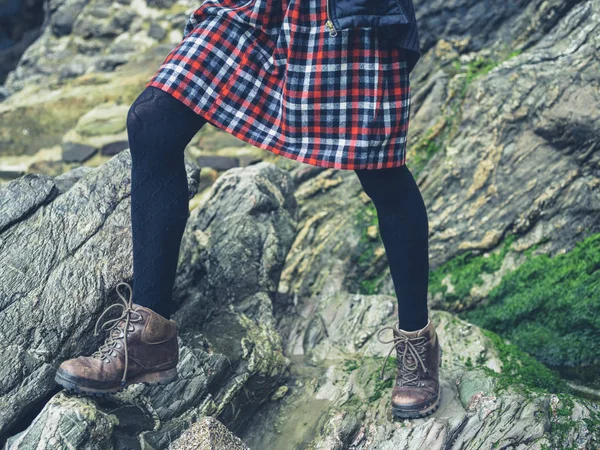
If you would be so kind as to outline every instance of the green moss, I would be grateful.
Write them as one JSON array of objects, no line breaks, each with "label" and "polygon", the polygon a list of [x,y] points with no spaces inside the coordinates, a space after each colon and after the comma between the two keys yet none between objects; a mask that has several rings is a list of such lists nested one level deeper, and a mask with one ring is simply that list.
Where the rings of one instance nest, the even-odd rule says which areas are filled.
[{"label": "green moss", "polygon": [[471,358],[469,355],[464,363],[467,368],[471,368],[473,367],[473,363]]},{"label": "green moss", "polygon": [[416,175],[423,169],[434,154],[438,152],[442,148],[441,141],[443,139],[438,139],[438,134],[435,128],[432,127],[425,132],[425,134],[415,146],[413,156],[410,158],[411,170]]},{"label": "green moss", "polygon": [[387,273],[383,273],[382,275],[376,278],[361,281],[359,288],[359,293],[366,295],[374,295],[379,293],[382,281],[387,275]]},{"label": "green moss", "polygon": [[[478,255],[473,251],[466,252],[454,258],[430,273],[429,290],[432,294],[441,293],[448,309],[454,309],[459,310],[464,307],[465,299],[469,298],[471,289],[475,286],[483,284],[484,280],[481,276],[482,273],[493,273],[499,270],[506,255],[510,250],[510,246],[515,239],[515,235],[509,235],[504,241],[499,251],[482,255]],[[448,276],[450,283],[454,288],[454,292],[450,293],[447,286],[441,281]]]},{"label": "green moss", "polygon": [[477,78],[485,75],[493,69],[507,60],[512,58],[521,53],[521,50],[514,50],[508,53],[502,52],[494,56],[486,56],[478,55],[472,60],[463,66],[459,59],[454,60],[452,64],[457,73],[463,73],[465,76],[463,85],[459,94],[460,98],[464,98],[469,87],[473,81]]},{"label": "green moss", "polygon": [[350,373],[357,369],[358,369],[359,365],[357,360],[349,359],[351,360],[345,360],[343,364],[344,368],[345,373]]},{"label": "green moss", "polygon": [[[384,395],[388,395],[393,387],[395,382],[395,374],[389,375],[382,380],[380,378],[380,371],[378,370],[372,372],[367,383],[370,392],[368,398],[368,402],[374,402],[380,399]],[[392,367],[396,367],[397,362],[395,357],[389,357],[386,368]],[[377,363],[378,366],[382,365],[385,358],[383,357],[374,357],[370,359]]]},{"label": "green moss", "polygon": [[473,80],[490,72],[494,68],[499,65],[502,61],[480,56],[478,56],[466,65],[466,69],[464,70],[466,77],[462,95],[464,96],[468,87],[472,82]]},{"label": "green moss", "polygon": [[377,250],[383,248],[383,244],[379,235],[375,238],[369,236],[368,231],[370,227],[376,227],[377,231],[379,227],[377,213],[374,203],[370,202],[365,205],[360,207],[357,212],[355,222],[361,234],[356,253],[352,266],[354,272],[349,276],[348,287],[348,291],[357,291],[364,295],[372,295],[378,293],[383,279],[388,276],[388,272],[387,259],[385,255],[377,254]]},{"label": "green moss", "polygon": [[[600,360],[600,317],[597,313],[600,309],[600,233],[591,236],[576,245],[572,251],[552,258],[545,255],[530,256],[518,269],[504,276],[500,284],[489,293],[487,302],[476,309],[460,314],[464,319],[500,334],[509,339],[520,348],[548,365],[555,367],[574,367],[589,366],[589,374],[579,368],[578,375],[593,381],[597,372],[596,362]],[[459,271],[452,276],[464,276],[464,271]]]},{"label": "green moss", "polygon": [[421,171],[427,164],[433,155],[445,148],[446,143],[450,141],[458,129],[462,119],[462,103],[470,86],[475,79],[486,74],[501,63],[521,53],[520,49],[511,52],[503,51],[495,58],[480,56],[463,66],[458,58],[450,63],[452,75],[463,75],[459,82],[459,87],[454,98],[450,102],[447,113],[442,119],[443,123],[437,124],[435,128],[429,128],[411,150],[411,155],[406,161],[410,163],[413,174],[417,177]]},{"label": "green moss", "polygon": [[490,339],[498,353],[500,359],[503,365],[501,374],[483,365],[482,369],[491,376],[497,379],[497,390],[501,391],[509,387],[516,388],[520,387],[524,389],[525,393],[538,392],[546,393],[553,392],[551,393],[561,392],[572,393],[572,390],[560,376],[520,349],[515,345],[511,343],[507,343],[502,337],[495,333],[486,329],[482,329],[482,333]]},{"label": "green moss", "polygon": [[[578,450],[580,446],[573,444],[569,445],[569,438],[572,434],[572,431],[579,428],[582,422],[586,424],[589,430],[598,430],[600,425],[599,414],[592,409],[589,409],[591,418],[585,418],[580,421],[576,421],[571,419],[574,406],[574,402],[571,395],[558,393],[557,396],[559,401],[554,411],[549,401],[547,407],[551,426],[547,437],[551,443],[551,446],[542,446],[542,448],[550,449],[554,449],[558,448],[568,450]],[[590,436],[592,440],[587,443],[591,446],[585,448],[596,448],[593,444],[598,444],[597,440],[595,436]]]}]

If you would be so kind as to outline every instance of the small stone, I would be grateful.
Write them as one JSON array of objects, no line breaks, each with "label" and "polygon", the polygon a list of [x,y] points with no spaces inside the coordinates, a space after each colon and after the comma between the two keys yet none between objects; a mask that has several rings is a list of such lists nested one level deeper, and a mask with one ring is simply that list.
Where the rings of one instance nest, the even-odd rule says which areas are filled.
[{"label": "small stone", "polygon": [[215,156],[198,156],[197,161],[198,165],[202,168],[209,167],[219,171],[224,171],[236,167],[240,167],[240,161],[237,157]]},{"label": "small stone", "polygon": [[367,232],[367,236],[372,240],[376,240],[378,237],[378,229],[376,225],[372,225],[368,227]]},{"label": "small stone", "polygon": [[271,401],[275,401],[279,400],[285,396],[289,390],[288,386],[284,385],[282,386],[281,386],[275,391],[271,397]]},{"label": "small stone", "polygon": [[128,148],[130,143],[127,141],[115,141],[117,142],[112,142],[105,145],[101,148],[101,154],[107,156],[113,156]]},{"label": "small stone", "polygon": [[83,162],[88,159],[96,153],[98,149],[95,147],[89,145],[72,142],[67,142],[62,145],[62,157],[63,161],[68,162]]},{"label": "small stone", "polygon": [[149,28],[148,35],[158,41],[162,41],[166,35],[167,34],[166,30],[156,23],[152,21]]},{"label": "small stone", "polygon": [[210,416],[203,418],[194,424],[169,446],[169,450],[215,450],[219,449],[236,450],[248,450],[248,448],[243,442],[216,419]]}]

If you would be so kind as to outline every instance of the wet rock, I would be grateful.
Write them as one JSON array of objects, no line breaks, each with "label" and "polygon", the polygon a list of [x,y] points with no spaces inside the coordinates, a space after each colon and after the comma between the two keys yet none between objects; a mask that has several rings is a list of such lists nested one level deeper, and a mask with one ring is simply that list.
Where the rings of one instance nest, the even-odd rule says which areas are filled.
[{"label": "wet rock", "polygon": [[[257,414],[241,437],[251,448],[309,448],[333,450],[352,449],[457,449],[496,442],[522,448],[558,448],[565,442],[578,442],[581,448],[594,448],[600,438],[597,424],[600,419],[598,404],[563,393],[558,397],[551,391],[531,387],[516,380],[519,374],[508,368],[519,358],[528,359],[528,355],[512,353],[512,363],[501,356],[501,352],[481,329],[444,311],[430,310],[443,350],[441,372],[441,404],[433,414],[424,418],[405,420],[392,419],[390,405],[395,368],[394,357],[389,362],[382,381],[379,377],[390,345],[378,342],[376,331],[394,323],[396,314],[392,306],[396,298],[385,296],[360,296],[339,293],[335,296],[315,299],[314,313],[322,317],[327,336],[303,357],[301,342],[304,334],[310,332],[309,320],[301,321],[286,348],[292,359],[290,389],[286,396]],[[392,333],[389,329],[381,338],[390,339]],[[517,366],[531,364],[520,360]],[[508,387],[507,380],[514,377]]]}]

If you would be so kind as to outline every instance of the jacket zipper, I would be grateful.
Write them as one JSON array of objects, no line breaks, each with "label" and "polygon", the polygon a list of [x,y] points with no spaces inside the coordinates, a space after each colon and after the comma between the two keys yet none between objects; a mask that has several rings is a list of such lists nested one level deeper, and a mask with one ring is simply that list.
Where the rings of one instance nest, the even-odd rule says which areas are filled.
[{"label": "jacket zipper", "polygon": [[331,19],[330,12],[330,8],[329,6],[330,0],[326,0],[327,14],[328,20],[326,21],[326,25],[329,29],[330,36],[335,36],[337,35],[337,31],[335,28]]}]

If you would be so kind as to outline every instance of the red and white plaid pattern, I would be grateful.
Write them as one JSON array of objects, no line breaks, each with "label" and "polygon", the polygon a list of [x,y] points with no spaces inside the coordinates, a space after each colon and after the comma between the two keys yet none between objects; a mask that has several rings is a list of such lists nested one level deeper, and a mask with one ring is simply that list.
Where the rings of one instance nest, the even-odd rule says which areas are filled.
[{"label": "red and white plaid pattern", "polygon": [[206,0],[191,14],[184,30],[185,37],[168,55],[158,71],[147,85],[157,87],[177,98],[215,126],[252,145],[304,163],[338,169],[371,169],[396,167],[404,164],[410,105],[409,73],[403,51],[384,38],[377,28],[357,28],[338,30],[337,35],[331,36],[325,24],[327,20],[326,0]]}]

